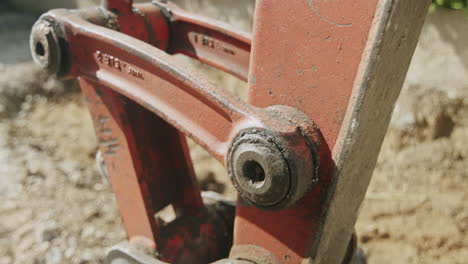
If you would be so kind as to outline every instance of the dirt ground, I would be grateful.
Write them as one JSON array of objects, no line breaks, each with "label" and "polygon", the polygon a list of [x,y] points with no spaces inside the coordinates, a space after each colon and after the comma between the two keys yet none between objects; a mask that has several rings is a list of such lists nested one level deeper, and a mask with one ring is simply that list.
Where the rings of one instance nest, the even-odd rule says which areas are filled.
[{"label": "dirt ground", "polygon": [[[20,15],[2,10],[0,6],[0,124],[0,264],[102,263],[105,249],[125,239],[112,192],[95,168],[96,141],[88,112],[74,82],[60,82],[40,71],[28,61],[27,33],[33,17],[16,18]],[[444,92],[423,87],[407,87],[402,94],[386,137],[372,181],[357,224],[359,240],[371,264],[468,263],[468,152],[465,141],[468,137],[468,98],[463,93],[451,98]],[[221,192],[232,198],[235,194],[222,167],[210,158],[206,152],[191,143],[193,160],[202,188]],[[216,75],[215,79],[237,93],[243,85],[237,80]],[[14,26],[15,38],[4,36]]]}]

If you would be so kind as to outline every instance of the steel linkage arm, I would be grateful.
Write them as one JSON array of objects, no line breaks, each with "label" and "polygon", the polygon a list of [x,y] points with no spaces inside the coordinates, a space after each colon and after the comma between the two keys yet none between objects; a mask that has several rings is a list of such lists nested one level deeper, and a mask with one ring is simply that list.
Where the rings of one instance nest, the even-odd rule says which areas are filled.
[{"label": "steel linkage arm", "polygon": [[[183,53],[220,68],[246,80],[250,50],[250,41],[246,34],[230,31],[214,23],[188,15],[173,6],[162,3],[139,6],[138,13],[132,8],[107,2],[107,9],[93,9],[82,11],[54,10],[43,15],[33,28],[31,42],[33,56],[36,62],[63,78],[78,78],[92,113],[101,149],[104,155],[126,228],[132,241],[148,240],[148,244],[169,260],[177,255],[183,244],[174,249],[166,248],[171,239],[164,240],[164,230],[151,216],[168,204],[178,203],[175,210],[181,213],[204,211],[194,181],[185,143],[170,126],[174,127],[193,139],[227,167],[233,182],[246,202],[267,210],[277,210],[290,206],[302,197],[315,181],[320,153],[321,136],[310,118],[293,108],[279,105],[262,108],[251,106],[209,81],[190,66],[181,63],[169,54]],[[163,154],[161,150],[171,148],[159,142],[157,137],[171,138],[177,151],[173,151],[172,162],[176,167],[186,163],[173,184],[169,179],[162,180],[150,174],[169,172],[168,164],[153,166]],[[181,199],[174,194],[163,194],[165,185],[169,190],[189,190]],[[161,122],[151,116],[150,112],[166,122]],[[205,237],[213,245],[213,240],[208,233]],[[177,154],[184,158],[177,163]],[[180,176],[185,172],[189,177]]]},{"label": "steel linkage arm", "polygon": [[[329,264],[346,263],[353,257],[356,241],[353,230],[359,207],[364,197],[393,106],[404,79],[430,0],[358,0],[354,1],[284,0],[257,0],[253,40],[247,35],[221,23],[192,15],[163,0],[143,5],[134,5],[132,0],[106,0],[101,8],[75,11],[55,10],[43,15],[33,28],[31,40],[32,53],[36,62],[63,78],[78,78],[92,115],[97,134],[125,227],[132,245],[145,244],[157,252],[159,259],[173,263],[207,263],[225,256],[231,241],[231,226],[222,224],[226,219],[203,204],[195,178],[184,135],[191,137],[226,167],[241,197],[238,201],[230,257],[240,262],[265,263],[306,263]],[[181,53],[249,81],[249,99],[246,103],[211,82],[189,65],[181,63],[171,55]],[[173,222],[165,223],[157,220],[153,215],[168,205],[173,205],[177,218]],[[127,251],[125,247],[114,251],[118,255]]]},{"label": "steel linkage arm", "polygon": [[[66,78],[78,77],[98,83],[123,95],[154,113],[176,128],[192,138],[236,175],[243,174],[236,180],[239,188],[251,181],[254,187],[265,202],[252,197],[251,201],[266,208],[285,207],[301,197],[313,181],[315,169],[314,163],[315,143],[319,137],[312,122],[306,116],[291,108],[278,106],[265,108],[259,108],[249,105],[222,88],[215,85],[188,65],[183,65],[167,53],[137,39],[115,31],[91,24],[72,12],[64,10],[56,10],[44,15],[41,21],[36,24],[33,36],[33,46],[58,46],[56,53],[64,54],[57,69],[68,69],[59,73]],[[67,46],[56,43],[43,43],[43,28],[48,28],[47,32],[66,42]],[[269,185],[282,186],[283,190],[276,190],[269,193]],[[251,170],[258,174],[266,174],[262,176],[250,175]],[[39,62],[44,56],[36,53]],[[292,177],[281,177],[289,173]],[[254,177],[260,177],[257,184]]]},{"label": "steel linkage arm", "polygon": [[247,80],[249,66],[251,43],[251,38],[250,34],[237,30],[230,25],[219,21],[214,22],[210,20],[190,13],[180,9],[175,5],[170,2],[165,3],[159,2],[155,2],[161,9],[170,22],[170,28],[172,33],[168,51],[168,54],[175,54],[180,53],[191,57],[225,71],[245,81]]}]

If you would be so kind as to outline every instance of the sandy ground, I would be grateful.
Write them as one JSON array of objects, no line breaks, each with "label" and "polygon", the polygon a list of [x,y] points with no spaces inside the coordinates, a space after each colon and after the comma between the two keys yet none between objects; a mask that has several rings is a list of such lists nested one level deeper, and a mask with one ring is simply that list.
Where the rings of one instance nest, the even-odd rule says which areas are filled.
[{"label": "sandy ground", "polygon": [[[125,235],[122,229],[112,192],[96,170],[94,159],[96,143],[88,112],[74,82],[59,82],[38,69],[28,61],[27,34],[34,17],[4,12],[0,7],[0,79],[0,264],[101,263],[106,248],[123,240]],[[421,87],[407,87],[401,97],[381,152],[371,185],[361,211],[357,226],[360,242],[371,264],[386,263],[446,263],[461,264],[468,262],[468,150],[464,143],[468,135],[468,102],[465,96],[449,97],[446,93]],[[191,143],[195,167],[203,188],[218,191],[232,197],[235,193],[228,182],[224,169],[202,150]],[[217,75],[213,78],[241,96],[243,84],[234,79]],[[11,38],[6,36],[9,31],[15,31]]]}]

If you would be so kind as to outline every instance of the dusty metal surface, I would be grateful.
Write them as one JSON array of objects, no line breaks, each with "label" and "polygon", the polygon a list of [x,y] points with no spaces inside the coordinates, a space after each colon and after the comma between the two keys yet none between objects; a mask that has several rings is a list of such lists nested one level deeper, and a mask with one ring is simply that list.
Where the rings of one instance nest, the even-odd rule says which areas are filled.
[{"label": "dusty metal surface", "polygon": [[[169,55],[143,42],[117,32],[93,25],[70,12],[62,10],[47,13],[42,19],[53,21],[63,28],[63,37],[69,45],[63,52],[69,54],[70,67],[69,72],[63,74],[72,77],[80,76],[97,82],[118,92],[151,111],[170,124],[191,137],[217,159],[229,168],[231,160],[226,157],[239,146],[232,143],[245,136],[247,130],[255,129],[266,136],[274,144],[278,145],[282,158],[287,165],[287,181],[289,186],[287,192],[273,202],[263,203],[250,199],[254,204],[267,208],[283,208],[293,203],[302,196],[313,182],[315,171],[314,161],[315,143],[320,136],[313,123],[297,110],[286,108],[257,108],[245,103],[222,88],[214,85],[203,76],[199,75],[187,65],[182,65]],[[246,193],[242,185],[235,185],[242,193]],[[300,121],[295,119],[299,116],[304,116]],[[136,36],[142,36],[137,31]],[[274,173],[273,169],[268,171]]]},{"label": "dusty metal surface", "polygon": [[[184,137],[175,129],[143,107],[108,88],[104,79],[115,81],[113,85],[121,87],[126,85],[120,77],[127,77],[129,81],[147,81],[147,86],[154,85],[150,79],[146,79],[136,67],[117,57],[120,52],[105,51],[117,44],[117,37],[99,45],[87,40],[105,33],[88,31],[83,26],[79,29],[56,23],[50,16],[44,20],[52,24],[47,31],[60,33],[60,39],[56,43],[61,49],[63,60],[55,61],[59,76],[80,77],[80,84],[90,109],[95,125],[97,135],[128,236],[131,243],[140,245],[157,251],[159,258],[172,263],[185,263],[189,258],[192,263],[206,263],[226,256],[232,238],[228,223],[210,209],[205,208],[201,200],[199,189],[194,177],[193,170]],[[81,12],[57,11],[65,18],[72,18],[76,22],[91,25],[83,17],[119,31],[133,37],[128,39],[157,43],[163,47],[167,46],[168,38],[167,20],[154,5],[143,5],[140,12],[133,10],[127,5],[115,5],[109,1],[108,6],[114,14],[94,9]],[[168,205],[172,205],[177,217],[174,222],[166,223],[157,220],[154,214]],[[41,32],[32,37],[34,43],[42,43]],[[158,32],[157,37],[153,36],[149,26]],[[99,70],[102,75],[107,71],[109,76],[100,79]],[[135,49],[144,42],[139,41],[133,45]],[[46,59],[42,54],[35,54]],[[132,42],[126,48],[130,49]]]},{"label": "dusty metal surface", "polygon": [[362,202],[370,180],[391,115],[394,105],[403,83],[426,16],[430,1],[415,1],[395,0],[380,2],[376,14],[381,19],[374,21],[374,25],[368,40],[368,44],[362,58],[347,111],[337,143],[333,149],[334,157],[338,169],[334,176],[336,180],[333,190],[335,195],[329,198],[325,205],[329,208],[324,220],[322,239],[316,242],[317,254],[317,263],[333,263],[334,252],[343,248],[338,243],[345,238],[346,234],[343,230],[350,232],[348,227],[355,224],[359,207]]},{"label": "dusty metal surface", "polygon": [[258,133],[248,134],[244,136],[233,145],[234,150],[231,153],[231,168],[233,180],[238,189],[245,193],[245,197],[249,200],[265,206],[278,203],[286,196],[290,187],[289,171],[287,161],[284,159],[280,149],[272,142]]},{"label": "dusty metal surface", "polygon": [[163,13],[170,22],[171,32],[171,38],[170,47],[167,52],[171,54],[183,54],[191,57],[234,75],[240,79],[247,80],[249,66],[251,42],[251,37],[249,33],[243,32],[236,29],[230,25],[219,21],[214,21],[183,11],[170,2],[164,3],[164,1],[155,1],[154,3],[161,8]]},{"label": "dusty metal surface", "polygon": [[59,40],[52,25],[47,21],[40,21],[35,24],[32,30],[32,34],[30,38],[30,42],[31,52],[34,62],[44,68],[52,72],[59,72],[62,59],[62,57]]},{"label": "dusty metal surface", "polygon": [[[294,206],[278,213],[269,213],[238,203],[234,245],[255,244],[272,251],[283,263],[341,263],[352,233],[359,206],[364,196],[396,96],[400,89],[430,1],[316,1],[312,0],[296,1],[266,0],[257,2],[249,80],[250,86],[250,103],[260,107],[276,104],[288,105],[301,110],[314,120],[326,140],[320,147],[326,149],[329,155],[320,160],[320,180],[306,196]],[[355,104],[358,97],[367,104]],[[344,119],[353,112],[353,117]],[[370,52],[376,55],[369,57]]]},{"label": "dusty metal surface", "polygon": [[[31,44],[38,63],[64,78],[78,78],[93,117],[101,149],[130,241],[156,251],[160,259],[174,263],[205,263],[225,257],[231,238],[225,217],[203,205],[183,134],[192,138],[226,166],[242,198],[238,201],[231,257],[235,260],[259,263],[339,263],[351,256],[352,234],[359,206],[364,196],[393,105],[401,87],[424,17],[429,1],[377,0],[361,0],[350,2],[305,0],[301,1],[257,0],[253,45],[248,35],[217,22],[191,15],[164,1],[132,6],[132,0],[109,0],[104,2],[105,9],[92,9],[81,11],[54,10],[44,15],[34,28]],[[190,66],[176,61],[171,54],[186,54],[250,82],[249,104],[244,102],[211,82]],[[156,220],[155,213],[169,205],[174,207],[177,219],[167,223]]]}]

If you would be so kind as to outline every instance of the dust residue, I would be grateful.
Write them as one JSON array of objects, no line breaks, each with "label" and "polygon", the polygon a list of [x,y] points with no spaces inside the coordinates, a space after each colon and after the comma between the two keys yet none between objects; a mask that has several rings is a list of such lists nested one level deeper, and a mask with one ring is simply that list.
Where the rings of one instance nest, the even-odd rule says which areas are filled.
[{"label": "dust residue", "polygon": [[[110,186],[101,177],[95,167],[96,142],[88,111],[74,82],[59,82],[30,63],[12,64],[24,61],[24,54],[30,51],[8,45],[2,52],[12,52],[0,58],[8,58],[8,62],[2,61],[0,70],[0,201],[0,264],[48,263],[101,263],[107,248],[126,238],[123,230]],[[387,134],[372,181],[357,224],[360,244],[368,255],[370,264],[401,263],[409,264],[424,263],[465,263],[468,258],[468,149],[464,141],[468,138],[468,109],[467,94],[449,95],[441,90],[424,87],[409,87],[401,96],[390,128]],[[190,141],[191,153],[202,189],[218,191],[233,198],[236,194],[223,167],[209,156],[207,152]],[[232,77],[217,73],[204,67],[200,67],[216,82],[241,97],[246,97],[246,85]],[[253,12],[253,5],[247,5],[241,8],[236,6],[221,13],[225,20],[247,29],[251,26],[251,20],[241,20]],[[216,9],[209,6],[209,1],[185,1],[185,7],[201,10],[216,16]],[[24,33],[30,25],[11,28]]]}]

